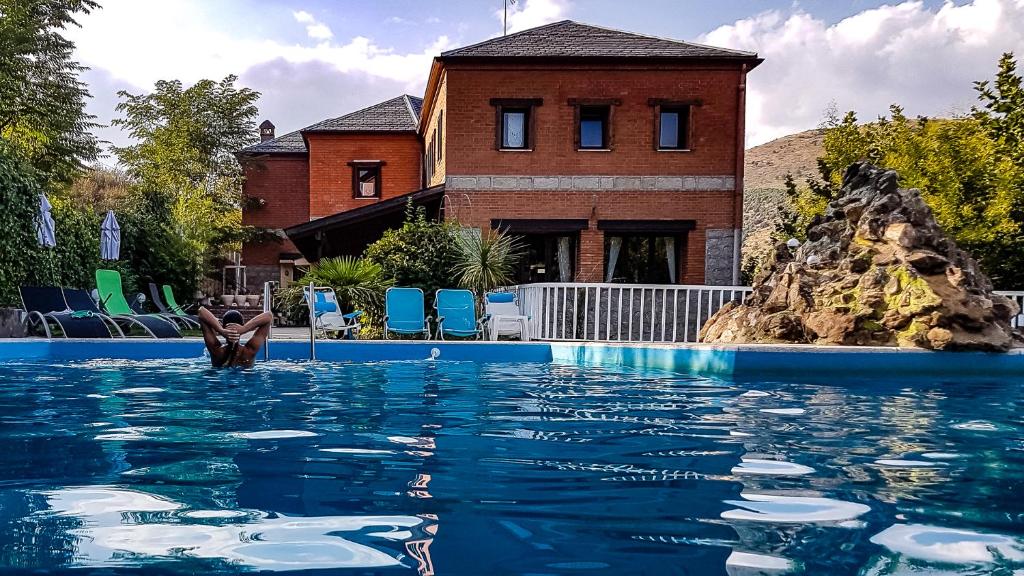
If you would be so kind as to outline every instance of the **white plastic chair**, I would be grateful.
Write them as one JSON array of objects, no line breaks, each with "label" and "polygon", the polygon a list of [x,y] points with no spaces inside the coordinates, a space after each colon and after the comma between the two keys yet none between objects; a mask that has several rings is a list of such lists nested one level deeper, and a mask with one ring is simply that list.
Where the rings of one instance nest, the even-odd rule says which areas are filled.
[{"label": "white plastic chair", "polygon": [[355,338],[361,326],[357,320],[364,312],[356,311],[346,314],[342,313],[334,290],[330,287],[314,287],[314,296],[311,303],[309,286],[305,286],[303,290],[307,306],[314,306],[315,329],[319,329],[327,339],[329,333],[344,333],[346,338],[351,339]]},{"label": "white plastic chair", "polygon": [[519,307],[517,296],[513,293],[505,292],[494,292],[485,295],[485,315],[487,334],[491,340],[496,340],[501,336],[511,337],[516,336],[523,341],[530,341],[529,328],[529,316],[523,315]]}]

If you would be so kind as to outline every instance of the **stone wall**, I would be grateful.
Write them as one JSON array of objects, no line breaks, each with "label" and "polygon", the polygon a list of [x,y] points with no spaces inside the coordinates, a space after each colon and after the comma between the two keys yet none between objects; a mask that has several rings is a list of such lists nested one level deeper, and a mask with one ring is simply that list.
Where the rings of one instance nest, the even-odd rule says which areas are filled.
[{"label": "stone wall", "polygon": [[704,283],[708,285],[733,285],[735,231],[731,229],[707,229],[705,243],[705,260]]}]

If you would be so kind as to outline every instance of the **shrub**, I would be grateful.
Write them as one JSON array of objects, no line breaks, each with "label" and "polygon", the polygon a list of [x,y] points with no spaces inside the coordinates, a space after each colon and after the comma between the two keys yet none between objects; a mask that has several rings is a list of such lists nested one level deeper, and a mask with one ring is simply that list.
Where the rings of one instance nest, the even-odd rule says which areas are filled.
[{"label": "shrub", "polygon": [[490,290],[512,283],[512,276],[515,266],[525,253],[525,248],[519,237],[510,235],[501,231],[486,230],[481,233],[463,233],[458,235],[456,244],[457,250],[455,267],[461,286],[472,290],[480,296]]},{"label": "shrub", "polygon": [[382,316],[384,293],[391,284],[391,280],[385,276],[380,266],[367,260],[347,256],[335,258],[327,258],[313,264],[302,279],[286,288],[279,289],[276,294],[276,302],[284,314],[294,319],[308,318],[308,308],[304,301],[303,289],[312,282],[317,286],[329,286],[334,290],[343,313],[353,310],[361,310],[365,314],[360,320],[364,327],[363,336],[373,336],[373,323]]},{"label": "shrub", "polygon": [[379,265],[386,277],[392,279],[395,285],[406,287],[417,287],[424,291],[429,306],[437,289],[451,287],[457,275],[455,269],[457,258],[457,226],[448,222],[435,222],[428,220],[422,207],[415,207],[410,203],[407,208],[406,219],[401,228],[386,231],[382,238],[367,247],[363,258]]}]

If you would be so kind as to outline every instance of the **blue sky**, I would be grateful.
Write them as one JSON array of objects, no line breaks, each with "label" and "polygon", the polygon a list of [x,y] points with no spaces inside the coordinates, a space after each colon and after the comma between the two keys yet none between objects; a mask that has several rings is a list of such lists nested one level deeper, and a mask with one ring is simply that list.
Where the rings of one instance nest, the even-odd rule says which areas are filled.
[{"label": "blue sky", "polygon": [[[100,0],[104,8],[81,19],[82,27],[69,32],[78,45],[76,57],[92,69],[84,75],[94,96],[88,109],[106,124],[114,117],[117,90],[146,91],[159,79],[179,79],[186,83],[235,73],[243,84],[261,92],[261,118],[271,118],[280,134],[404,93],[421,95],[432,57],[442,50],[476,42],[501,34],[501,0],[160,0]],[[902,103],[910,114],[946,115],[967,111],[973,100],[971,81],[990,77],[1002,51],[1024,52],[1024,0],[881,1],[597,0],[520,0],[509,10],[511,31],[568,18],[583,22],[654,35],[756,51],[767,60],[749,77],[748,144],[755,145],[782,135],[817,126],[829,106],[856,111],[866,120],[884,112],[892,102]],[[126,142],[119,130],[100,129],[100,137],[116,143]]]}]

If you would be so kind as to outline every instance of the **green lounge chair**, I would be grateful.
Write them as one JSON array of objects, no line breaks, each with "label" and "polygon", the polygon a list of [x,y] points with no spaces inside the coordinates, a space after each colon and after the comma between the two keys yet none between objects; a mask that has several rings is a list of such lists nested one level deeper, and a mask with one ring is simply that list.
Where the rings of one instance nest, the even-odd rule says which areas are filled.
[{"label": "green lounge chair", "polygon": [[386,290],[384,322],[385,326],[385,340],[392,333],[403,335],[422,335],[429,339],[429,317],[425,317],[424,310],[424,295],[421,289],[415,288],[401,288],[393,287]]},{"label": "green lounge chair", "polygon": [[121,277],[118,271],[113,270],[97,269],[96,274],[97,288],[102,308],[112,317],[135,318],[147,328],[155,337],[181,337],[180,332],[173,321],[161,315],[153,314],[137,314],[129,305],[123,294]]},{"label": "green lounge chair", "polygon": [[175,314],[192,318],[197,318],[197,317],[188,313],[187,308],[181,306],[177,303],[170,285],[164,284],[162,286],[162,290],[167,307]]},{"label": "green lounge chair", "polygon": [[149,288],[151,300],[158,310],[160,315],[178,323],[182,328],[199,330],[201,326],[199,322],[198,317],[189,315],[179,311],[181,307],[165,305],[162,299],[160,290],[155,283],[150,282],[148,286]]},{"label": "green lounge chair", "polygon": [[459,289],[442,289],[437,291],[434,304],[437,314],[437,337],[443,341],[447,335],[461,337],[480,337],[482,333],[482,320],[477,321],[475,297],[471,291]]}]

